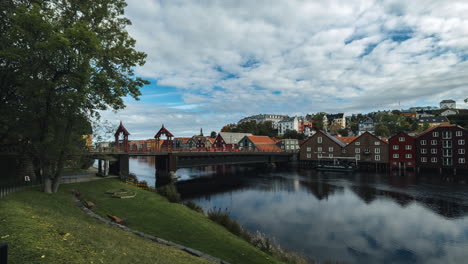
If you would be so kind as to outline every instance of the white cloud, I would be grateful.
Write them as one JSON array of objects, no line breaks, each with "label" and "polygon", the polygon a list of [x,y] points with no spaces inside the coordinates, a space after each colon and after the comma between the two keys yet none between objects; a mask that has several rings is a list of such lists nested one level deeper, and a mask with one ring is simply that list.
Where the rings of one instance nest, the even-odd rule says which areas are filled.
[{"label": "white cloud", "polygon": [[[176,87],[187,104],[199,104],[200,111],[213,114],[238,116],[262,112],[303,113],[317,111],[366,111],[398,106],[399,101],[402,107],[410,106],[418,101],[437,103],[440,99],[451,99],[460,100],[468,95],[468,76],[466,72],[468,49],[468,5],[466,1],[420,0],[409,1],[397,0],[355,0],[304,1],[298,0],[267,1],[183,1],[129,0],[126,15],[134,22],[128,31],[137,41],[137,48],[148,53],[147,65],[138,69],[138,73],[147,78],[157,79],[159,84]],[[221,125],[236,120],[232,118],[217,124],[208,119],[205,124],[219,129]]]}]

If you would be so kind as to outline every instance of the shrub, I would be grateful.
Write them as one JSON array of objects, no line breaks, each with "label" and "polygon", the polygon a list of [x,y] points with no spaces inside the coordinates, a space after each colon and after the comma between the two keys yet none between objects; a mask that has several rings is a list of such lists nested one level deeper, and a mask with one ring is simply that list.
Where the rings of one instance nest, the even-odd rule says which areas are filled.
[{"label": "shrub", "polygon": [[311,262],[307,258],[299,254],[293,252],[287,251],[282,248],[277,244],[275,240],[269,238],[265,235],[257,231],[255,234],[253,234],[244,229],[237,221],[231,219],[227,210],[223,210],[214,208],[207,211],[208,218],[213,221],[225,227],[229,231],[237,236],[241,237],[248,242],[262,251],[276,258],[281,261],[286,263],[297,264],[305,264]]},{"label": "shrub", "polygon": [[204,214],[203,208],[194,202],[193,201],[189,201],[185,203],[185,207],[186,206],[191,209],[197,212]]},{"label": "shrub", "polygon": [[171,184],[172,185],[166,185],[161,187],[157,187],[157,192],[161,195],[167,198],[169,202],[176,203],[178,203],[180,200],[180,194],[178,193],[176,188],[175,185]]}]

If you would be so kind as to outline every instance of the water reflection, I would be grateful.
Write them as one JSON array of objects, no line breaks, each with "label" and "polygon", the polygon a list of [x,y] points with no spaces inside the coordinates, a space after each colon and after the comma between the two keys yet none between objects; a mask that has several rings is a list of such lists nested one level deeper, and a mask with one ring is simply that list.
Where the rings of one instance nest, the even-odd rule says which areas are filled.
[{"label": "water reflection", "polygon": [[[188,169],[176,171],[182,178],[177,183],[177,187],[183,198],[194,200],[206,209],[215,207],[228,209],[233,217],[240,221],[246,228],[252,231],[258,230],[276,238],[283,246],[299,251],[318,260],[334,260],[354,263],[465,263],[468,256],[468,186],[460,179],[446,179],[438,175],[391,174],[363,173],[348,174],[332,173],[319,173],[309,170],[285,169],[267,170],[262,167],[221,166],[201,169]],[[132,161],[130,169],[140,178],[151,178],[154,183],[154,168],[148,176],[149,168],[138,168],[150,163],[136,163]]]}]

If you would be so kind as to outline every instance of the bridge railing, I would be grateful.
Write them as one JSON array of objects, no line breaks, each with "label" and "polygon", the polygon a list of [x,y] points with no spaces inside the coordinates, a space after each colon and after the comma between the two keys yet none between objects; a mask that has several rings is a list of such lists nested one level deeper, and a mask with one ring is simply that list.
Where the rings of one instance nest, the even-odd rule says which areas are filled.
[{"label": "bridge railing", "polygon": [[250,148],[234,149],[210,148],[169,148],[165,147],[161,148],[148,147],[147,149],[143,148],[135,149],[129,148],[129,150],[125,152],[123,150],[117,151],[113,148],[100,149],[96,149],[95,152],[104,153],[114,152],[127,153],[146,153],[150,152],[157,153],[164,153],[171,152],[169,153],[188,152],[205,152],[203,153],[213,152],[236,153],[234,152],[251,153],[272,153],[287,152],[281,149],[277,150],[263,150],[255,148],[249,149]]}]

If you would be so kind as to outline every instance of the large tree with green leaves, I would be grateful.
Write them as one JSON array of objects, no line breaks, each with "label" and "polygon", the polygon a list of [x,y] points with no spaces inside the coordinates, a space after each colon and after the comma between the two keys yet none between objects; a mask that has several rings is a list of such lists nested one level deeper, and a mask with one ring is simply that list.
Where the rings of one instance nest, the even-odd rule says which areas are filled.
[{"label": "large tree with green leaves", "polygon": [[135,50],[135,40],[130,37],[125,27],[131,23],[124,16],[125,0],[2,0],[0,11],[0,78],[1,96],[0,113],[2,117],[0,125],[1,145],[19,145],[33,160],[37,171],[43,179],[45,192],[57,192],[64,163],[80,152],[81,139],[91,121],[99,117],[98,111],[110,108],[117,110],[125,107],[122,97],[129,95],[137,100],[140,93],[139,88],[148,82],[134,75],[135,67],[144,65],[146,55]]}]

